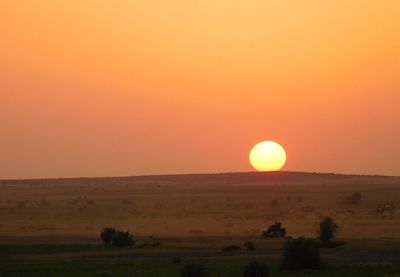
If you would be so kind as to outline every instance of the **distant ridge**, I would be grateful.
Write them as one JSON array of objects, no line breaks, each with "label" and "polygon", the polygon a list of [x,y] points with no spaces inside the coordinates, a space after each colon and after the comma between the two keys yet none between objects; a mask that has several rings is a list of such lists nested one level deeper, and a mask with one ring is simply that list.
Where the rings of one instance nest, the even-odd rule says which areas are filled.
[{"label": "distant ridge", "polygon": [[183,184],[186,183],[214,183],[222,184],[227,183],[231,184],[240,183],[263,184],[278,184],[282,185],[289,184],[336,184],[340,183],[359,184],[400,184],[400,176],[370,175],[343,174],[335,173],[322,173],[304,172],[282,171],[276,171],[274,172],[238,172],[216,173],[173,174],[155,175],[122,176],[118,177],[88,177],[66,178],[32,179],[6,179],[0,180],[0,185],[7,184],[74,184],[78,183],[111,184],[116,182],[120,184],[123,183],[129,184],[139,182],[170,182]]}]

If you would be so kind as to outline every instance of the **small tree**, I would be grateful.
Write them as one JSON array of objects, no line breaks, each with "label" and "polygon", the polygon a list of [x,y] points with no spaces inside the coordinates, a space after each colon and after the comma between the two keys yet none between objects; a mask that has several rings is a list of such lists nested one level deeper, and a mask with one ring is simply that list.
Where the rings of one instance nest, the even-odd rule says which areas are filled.
[{"label": "small tree", "polygon": [[182,270],[181,273],[181,277],[209,277],[210,275],[207,269],[203,264],[197,263],[190,263],[186,265],[185,265]]},{"label": "small tree", "polygon": [[281,265],[281,269],[291,270],[304,269],[311,269],[321,267],[321,261],[319,249],[319,242],[313,239],[303,238],[305,237],[301,237],[296,239],[286,239],[284,246],[284,251],[283,260]]},{"label": "small tree", "polygon": [[338,225],[329,217],[325,217],[320,223],[319,230],[319,238],[321,241],[321,242],[325,243],[329,241],[334,237],[335,233],[337,233],[338,229]]},{"label": "small tree", "polygon": [[111,245],[112,239],[114,236],[116,232],[116,229],[113,227],[104,227],[101,231],[100,236],[105,245]]},{"label": "small tree", "polygon": [[264,263],[255,261],[256,262],[250,262],[244,269],[243,276],[246,277],[269,277],[269,273],[270,269],[268,265]]}]

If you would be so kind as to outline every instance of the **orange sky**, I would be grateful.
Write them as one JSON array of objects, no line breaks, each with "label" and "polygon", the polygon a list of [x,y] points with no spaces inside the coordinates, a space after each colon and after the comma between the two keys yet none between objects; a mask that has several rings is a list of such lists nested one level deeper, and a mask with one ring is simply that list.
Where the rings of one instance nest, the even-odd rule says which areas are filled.
[{"label": "orange sky", "polygon": [[175,173],[238,171],[252,170],[248,160],[248,152],[255,143],[262,140],[276,140],[284,146],[289,157],[284,170],[400,175],[400,1],[281,1],[207,1],[149,1],[52,0],[42,1],[2,0],[0,7],[0,178],[19,178],[97,176]]}]

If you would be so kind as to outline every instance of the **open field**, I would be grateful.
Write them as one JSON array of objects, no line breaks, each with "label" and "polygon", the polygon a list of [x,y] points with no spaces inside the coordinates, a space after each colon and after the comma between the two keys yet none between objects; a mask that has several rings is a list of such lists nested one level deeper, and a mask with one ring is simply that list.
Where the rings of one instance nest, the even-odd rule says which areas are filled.
[{"label": "open field", "polygon": [[[241,276],[244,265],[252,260],[263,260],[271,265],[275,276],[400,276],[400,178],[394,177],[276,172],[272,173],[244,173],[154,176],[44,180],[0,180],[0,276],[97,276],[102,275],[127,276],[177,276],[183,264],[190,260],[201,260],[209,267],[213,276]],[[315,237],[319,220],[324,216],[331,216],[340,226],[338,238],[346,241],[347,245],[335,249],[323,250],[322,255],[328,267],[324,271],[292,273],[276,271],[282,252],[282,239],[263,240],[259,238],[262,229],[276,221],[281,221],[288,230],[288,235]],[[133,233],[138,243],[155,246],[114,250],[101,246],[98,233],[103,226],[113,226]],[[245,241],[254,241],[257,247],[255,251],[221,252],[222,247],[233,244],[242,246]],[[355,192],[361,193],[361,199],[353,204],[348,199]],[[172,264],[173,257],[181,257],[181,264]]]},{"label": "open field", "polygon": [[[314,236],[320,216],[331,215],[341,226],[339,236],[345,238],[400,238],[400,178],[390,177],[276,172],[278,173],[251,173],[128,177],[122,178],[74,179],[43,180],[0,181],[0,237],[6,237],[9,242],[14,237],[34,237],[38,243],[43,237],[60,244],[57,237],[64,238],[65,242],[81,242],[83,238],[97,238],[100,228],[110,225],[133,232],[136,236],[173,237],[241,236],[256,237],[265,226],[274,221],[282,221],[292,236]],[[344,203],[344,199],[354,192],[360,192],[362,196],[360,203],[351,205]]]}]

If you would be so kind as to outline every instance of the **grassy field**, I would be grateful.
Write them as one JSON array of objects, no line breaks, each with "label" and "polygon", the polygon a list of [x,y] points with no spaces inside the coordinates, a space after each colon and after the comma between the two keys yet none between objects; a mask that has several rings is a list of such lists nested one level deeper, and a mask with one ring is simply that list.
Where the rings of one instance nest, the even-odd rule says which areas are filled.
[{"label": "grassy field", "polygon": [[[244,173],[129,177],[121,178],[96,178],[41,180],[0,180],[0,276],[178,276],[182,267],[189,261],[200,261],[206,265],[213,276],[242,276],[244,266],[250,261],[257,260],[268,262],[275,276],[400,276],[400,178],[394,177],[276,172],[272,173]],[[264,240],[259,238],[263,228],[276,221],[282,222],[290,236],[316,237],[319,222],[323,216],[331,216],[340,226],[338,238],[347,242],[346,246],[321,251],[326,268],[318,271],[285,272],[278,269],[282,254],[282,239]],[[133,233],[138,243],[157,246],[112,250],[101,245],[98,234],[103,226],[112,226]],[[223,252],[222,247],[229,245],[242,245],[247,241],[255,241],[257,249],[253,251]],[[361,199],[353,204],[349,199],[354,192],[360,193]],[[173,263],[173,257],[179,257],[180,263]]]},{"label": "grassy field", "polygon": [[[262,261],[268,263],[272,270],[273,276],[400,276],[400,241],[382,240],[365,241],[357,240],[348,241],[348,245],[334,249],[322,251],[325,268],[320,270],[291,272],[278,270],[282,249],[282,240],[272,240],[256,241],[257,249],[252,251],[244,250],[228,253],[215,249],[215,243],[209,241],[201,247],[195,247],[189,242],[185,244],[170,241],[166,241],[163,245],[156,248],[148,249],[129,248],[113,250],[99,245],[10,245],[0,247],[0,276],[178,276],[183,266],[191,261],[201,262],[206,265],[212,276],[242,276],[244,266],[251,261]],[[225,242],[214,240],[217,244],[232,243],[239,245],[244,241],[238,239],[233,241]],[[179,257],[180,263],[173,263],[173,257]]]}]

